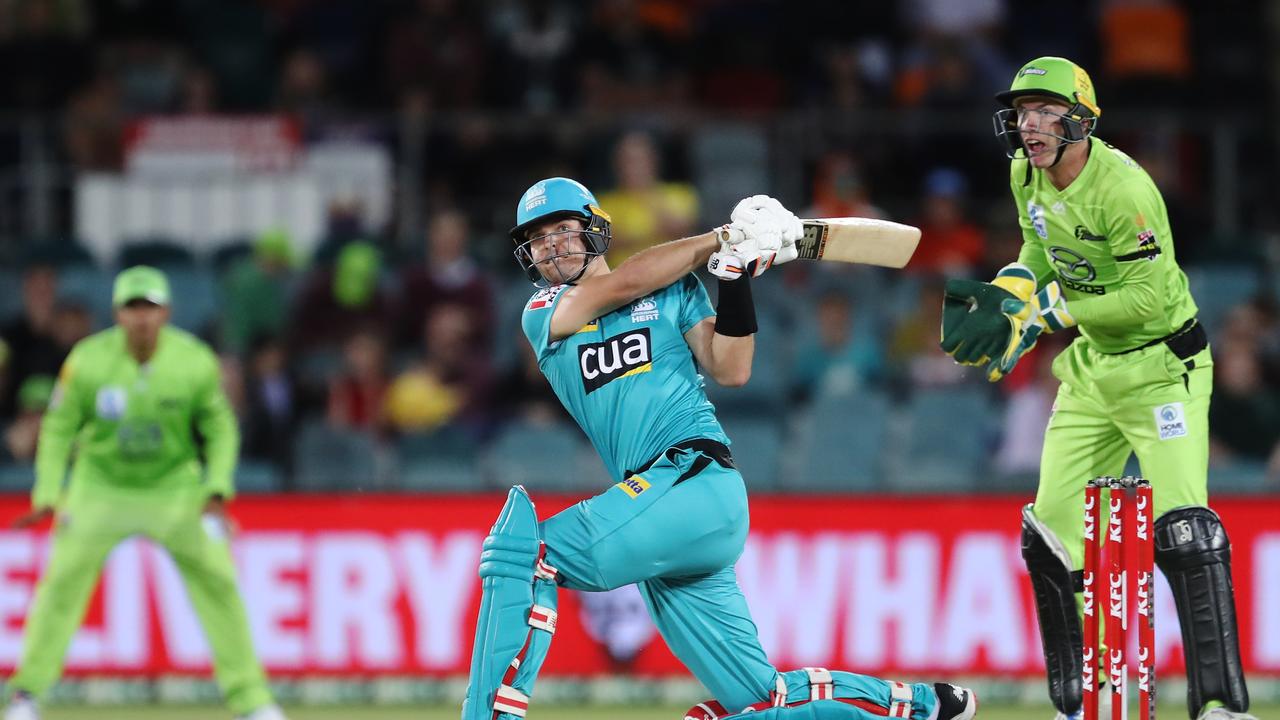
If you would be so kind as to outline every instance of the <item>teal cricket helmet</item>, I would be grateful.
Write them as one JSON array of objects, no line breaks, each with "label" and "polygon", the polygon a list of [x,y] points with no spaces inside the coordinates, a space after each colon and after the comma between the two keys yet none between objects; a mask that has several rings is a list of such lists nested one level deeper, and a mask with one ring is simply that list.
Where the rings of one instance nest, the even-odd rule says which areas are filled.
[{"label": "teal cricket helmet", "polygon": [[[611,241],[611,218],[600,207],[594,195],[582,184],[569,178],[555,177],[538,181],[528,188],[519,200],[516,211],[516,224],[509,233],[516,246],[514,253],[518,262],[532,282],[541,285],[546,281],[533,262],[529,249],[530,241],[526,233],[533,226],[565,217],[575,217],[583,220],[586,226],[582,233],[586,247],[587,262],[568,282],[576,281],[592,258],[604,255]],[[581,253],[564,253],[543,261],[553,261],[563,256]]]}]

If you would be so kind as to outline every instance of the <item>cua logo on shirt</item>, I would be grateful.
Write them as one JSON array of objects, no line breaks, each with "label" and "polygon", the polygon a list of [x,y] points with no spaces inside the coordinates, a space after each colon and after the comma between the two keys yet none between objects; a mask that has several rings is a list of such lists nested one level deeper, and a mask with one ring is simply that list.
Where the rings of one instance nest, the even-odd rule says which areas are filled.
[{"label": "cua logo on shirt", "polygon": [[651,338],[649,328],[645,327],[611,337],[599,343],[584,343],[578,347],[579,365],[585,392],[589,394],[599,388],[619,378],[650,371],[652,367]]}]

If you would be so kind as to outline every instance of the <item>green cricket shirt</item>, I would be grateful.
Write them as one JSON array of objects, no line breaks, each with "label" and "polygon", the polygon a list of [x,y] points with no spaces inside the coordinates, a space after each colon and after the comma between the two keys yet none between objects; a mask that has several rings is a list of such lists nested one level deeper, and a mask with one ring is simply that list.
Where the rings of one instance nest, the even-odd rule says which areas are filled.
[{"label": "green cricket shirt", "polygon": [[[34,508],[55,505],[74,448],[75,455],[70,482],[104,484],[145,490],[182,488],[205,483],[210,494],[233,495],[232,476],[240,442],[236,420],[221,386],[219,364],[211,348],[187,332],[167,326],[160,331],[154,355],[142,366],[127,351],[124,331],[116,326],[79,341],[62,367],[50,407],[43,418],[36,461],[36,480],[32,495]],[[206,463],[202,473],[201,453]]]},{"label": "green cricket shirt", "polygon": [[1162,197],[1148,174],[1125,153],[1091,136],[1089,157],[1079,176],[1064,190],[1057,190],[1043,171],[1033,170],[1030,184],[1023,186],[1028,160],[1016,159],[1011,162],[1011,187],[1017,205],[1024,243],[1018,260],[1032,269],[1040,286],[1054,276],[1063,288],[1069,312],[1074,316],[1086,341],[1101,353],[1119,353],[1171,334],[1198,313],[1185,274],[1177,264],[1167,213]]}]

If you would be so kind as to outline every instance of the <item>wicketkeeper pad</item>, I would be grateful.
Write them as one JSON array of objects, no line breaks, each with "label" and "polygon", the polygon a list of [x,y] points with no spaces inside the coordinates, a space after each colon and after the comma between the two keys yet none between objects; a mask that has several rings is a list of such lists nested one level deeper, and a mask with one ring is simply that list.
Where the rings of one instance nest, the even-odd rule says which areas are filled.
[{"label": "wicketkeeper pad", "polygon": [[463,720],[492,720],[503,713],[518,717],[525,716],[536,675],[545,659],[556,624],[556,570],[545,562],[545,546],[542,542],[535,507],[524,488],[516,485],[510,491],[505,505],[483,545],[479,570],[482,592],[470,670],[470,681],[462,713]]}]

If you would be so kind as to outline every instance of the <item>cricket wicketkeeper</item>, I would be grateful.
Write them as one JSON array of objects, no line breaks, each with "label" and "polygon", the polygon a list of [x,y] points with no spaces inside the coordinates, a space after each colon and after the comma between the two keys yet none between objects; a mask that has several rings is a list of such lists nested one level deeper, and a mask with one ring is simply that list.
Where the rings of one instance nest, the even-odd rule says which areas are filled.
[{"label": "cricket wicketkeeper", "polygon": [[1053,362],[1053,372],[1061,382],[1046,433],[1037,498],[1022,511],[1023,552],[1035,591],[1052,700],[1062,718],[1077,718],[1082,706],[1082,625],[1076,599],[1081,583],[1084,489],[1090,478],[1120,475],[1132,450],[1154,489],[1155,559],[1172,587],[1184,641],[1190,717],[1205,720],[1243,719],[1250,703],[1241,667],[1227,534],[1217,514],[1207,506],[1208,413],[1212,383],[1212,357],[1186,277],[1177,263],[1164,201],[1148,174],[1126,154],[1093,136],[1101,113],[1090,78],[1083,69],[1063,58],[1041,57],[1024,65],[998,100],[1004,106],[994,116],[996,134],[1006,143],[1011,163],[1011,184],[1024,239],[1018,261],[1004,267],[990,283],[959,279],[947,282],[941,347],[960,363],[987,366],[988,380],[999,381],[1034,345],[1038,336],[1076,326],[1081,334]]},{"label": "cricket wicketkeeper", "polygon": [[[27,617],[21,663],[9,683],[10,699],[5,720],[36,720],[38,700],[61,675],[66,649],[84,614],[106,557],[119,542],[133,535],[145,535],[168,551],[177,566],[212,650],[216,677],[231,711],[245,720],[283,720],[254,653],[244,607],[238,592],[224,504],[233,494],[232,476],[239,446],[238,426],[221,387],[218,359],[206,345],[188,333],[168,326],[171,289],[163,272],[140,265],[120,272],[114,283],[113,300],[116,326],[79,341],[66,360],[41,428],[31,512],[14,523],[25,527],[56,514],[50,557]],[[74,447],[75,459],[65,493],[62,485]]]}]

